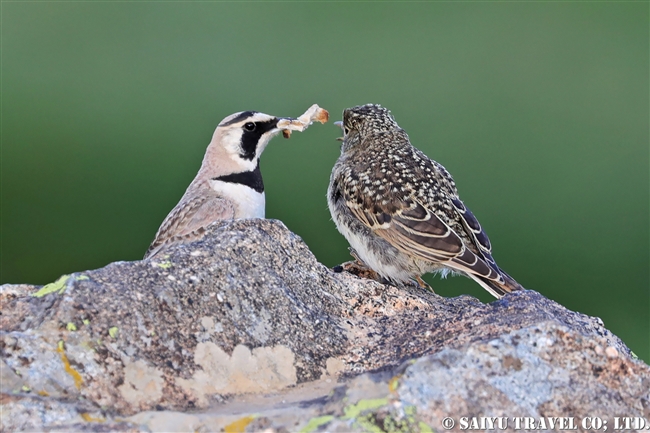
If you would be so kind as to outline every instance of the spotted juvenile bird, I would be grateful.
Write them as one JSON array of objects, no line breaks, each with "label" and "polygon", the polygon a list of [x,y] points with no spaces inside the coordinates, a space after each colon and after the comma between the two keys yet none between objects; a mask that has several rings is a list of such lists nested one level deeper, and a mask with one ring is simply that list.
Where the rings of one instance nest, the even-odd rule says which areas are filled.
[{"label": "spotted juvenile bird", "polygon": [[524,288],[498,267],[492,256],[490,241],[476,218],[460,199],[453,179],[445,168],[412,145],[406,132],[400,128],[389,111],[378,105],[369,104],[343,110],[343,122],[337,122],[344,132],[340,156],[333,169],[327,195],[329,210],[338,229],[351,244],[351,252],[358,262],[391,282],[401,285],[414,279],[423,287],[428,287],[420,278],[423,274],[432,272],[462,274],[474,280],[498,299],[510,291]]},{"label": "spotted juvenile bird", "polygon": [[207,148],[200,170],[181,199],[164,220],[144,257],[150,258],[171,245],[194,240],[200,237],[210,223],[220,220],[243,218],[265,218],[265,201],[264,186],[259,164],[261,154],[271,139],[285,128],[299,129],[292,124],[296,119],[280,118],[254,111],[245,111],[230,115],[219,123]]}]

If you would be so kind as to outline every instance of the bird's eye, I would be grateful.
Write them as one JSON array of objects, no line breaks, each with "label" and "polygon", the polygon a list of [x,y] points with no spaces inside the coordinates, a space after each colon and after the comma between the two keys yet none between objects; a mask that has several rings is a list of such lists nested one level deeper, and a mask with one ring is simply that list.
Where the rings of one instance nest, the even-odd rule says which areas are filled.
[{"label": "bird's eye", "polygon": [[251,122],[249,122],[245,124],[244,127],[247,131],[254,131],[256,127],[256,124]]},{"label": "bird's eye", "polygon": [[344,130],[344,134],[347,135],[349,134],[350,130],[349,128],[345,127]]}]

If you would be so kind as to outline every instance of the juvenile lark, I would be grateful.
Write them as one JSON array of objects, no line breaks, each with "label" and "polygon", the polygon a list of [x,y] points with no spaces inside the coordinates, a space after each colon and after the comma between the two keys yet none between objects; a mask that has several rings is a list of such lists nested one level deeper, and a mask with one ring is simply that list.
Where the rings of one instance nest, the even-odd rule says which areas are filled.
[{"label": "juvenile lark", "polygon": [[338,122],[344,131],[341,154],[332,171],[327,197],[329,209],[337,227],[351,245],[352,253],[359,262],[389,281],[400,284],[416,279],[420,286],[427,287],[419,276],[432,272],[461,274],[473,279],[498,299],[510,291],[524,289],[515,280],[499,268],[492,257],[490,241],[475,217],[459,198],[454,181],[445,168],[411,145],[408,135],[398,125],[388,110],[378,105],[369,104],[343,110],[343,122]]}]

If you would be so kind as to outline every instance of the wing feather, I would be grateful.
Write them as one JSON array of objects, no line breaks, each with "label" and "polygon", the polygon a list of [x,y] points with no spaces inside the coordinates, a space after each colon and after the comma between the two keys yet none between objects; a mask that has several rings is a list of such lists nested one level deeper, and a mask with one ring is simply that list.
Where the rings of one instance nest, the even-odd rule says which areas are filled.
[{"label": "wing feather", "polygon": [[452,203],[459,216],[462,223],[467,233],[477,248],[478,252],[489,265],[493,269],[498,273],[502,273],[501,272],[491,254],[491,244],[487,235],[474,215],[458,198],[452,198]]},{"label": "wing feather", "polygon": [[216,195],[201,195],[186,201],[182,200],[167,216],[160,227],[144,258],[149,258],[171,245],[176,243],[190,241],[199,237],[208,225],[215,221],[233,219],[235,211],[233,205],[223,198]]},{"label": "wing feather", "polygon": [[[425,208],[423,204],[417,201],[410,203],[404,203],[402,207],[391,213],[386,209],[377,213],[365,208],[353,197],[346,197],[346,202],[352,213],[356,217],[376,234],[385,239],[401,251],[425,261],[439,262],[449,267],[465,273],[472,274],[503,284],[504,280],[484,244],[479,247],[478,255],[465,246],[460,236],[436,214]],[[475,217],[463,206],[465,215],[471,215],[466,225],[476,227],[483,232]]]}]

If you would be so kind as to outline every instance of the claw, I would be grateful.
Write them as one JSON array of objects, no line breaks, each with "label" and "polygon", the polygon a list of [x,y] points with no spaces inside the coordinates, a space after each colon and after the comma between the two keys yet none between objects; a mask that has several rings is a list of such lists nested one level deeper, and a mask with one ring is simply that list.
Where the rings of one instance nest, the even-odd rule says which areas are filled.
[{"label": "claw", "polygon": [[346,262],[334,268],[339,268],[340,266],[341,271],[345,271],[354,275],[358,277],[363,278],[371,279],[378,282],[382,284],[386,284],[386,281],[378,273],[364,265],[362,262],[356,261],[352,261]]},{"label": "claw", "polygon": [[435,293],[431,286],[424,281],[422,279],[420,276],[416,276],[415,279],[420,288],[427,290],[433,293]]}]

